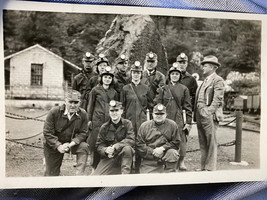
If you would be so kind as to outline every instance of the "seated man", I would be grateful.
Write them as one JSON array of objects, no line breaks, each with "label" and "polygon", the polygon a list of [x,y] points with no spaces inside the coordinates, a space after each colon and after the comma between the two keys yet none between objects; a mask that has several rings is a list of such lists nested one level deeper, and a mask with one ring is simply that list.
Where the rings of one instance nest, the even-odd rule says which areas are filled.
[{"label": "seated man", "polygon": [[87,124],[88,120],[86,111],[80,108],[81,96],[80,92],[73,90],[69,90],[65,98],[65,105],[55,107],[50,110],[47,116],[44,126],[43,132],[45,140],[44,145],[44,151],[45,161],[46,165],[45,176],[58,176],[60,173],[60,169],[64,155],[64,153],[69,152],[77,155],[76,175],[83,175],[85,170],[87,160],[89,152],[89,148],[87,143],[85,142],[87,137]]},{"label": "seated man", "polygon": [[136,144],[137,144],[137,152],[141,156],[142,160],[141,159],[140,173],[153,173],[174,172],[176,171],[176,167],[179,156],[178,149],[179,151],[180,135],[179,130],[177,124],[172,120],[166,118],[166,107],[161,104],[157,104],[153,109],[153,119],[145,122],[141,125],[138,132]]},{"label": "seated man", "polygon": [[109,113],[110,117],[109,121],[105,123],[101,126],[96,144],[97,151],[100,155],[101,159],[95,170],[91,175],[97,175],[122,174],[130,174],[133,160],[133,154],[134,152],[133,147],[135,142],[134,137],[133,127],[131,121],[121,118],[123,111],[122,107],[122,103],[112,100],[109,105]]}]

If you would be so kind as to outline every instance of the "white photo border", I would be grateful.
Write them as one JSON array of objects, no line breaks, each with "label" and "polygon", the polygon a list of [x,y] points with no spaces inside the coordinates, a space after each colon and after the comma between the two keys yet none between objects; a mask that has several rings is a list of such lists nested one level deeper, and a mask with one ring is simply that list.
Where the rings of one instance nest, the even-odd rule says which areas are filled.
[{"label": "white photo border", "polygon": [[50,177],[6,177],[5,166],[6,162],[5,147],[5,104],[4,73],[1,73],[0,82],[1,87],[0,92],[0,122],[1,126],[0,133],[0,188],[47,188],[70,187],[90,187],[125,186],[160,185],[186,184],[205,183],[232,182],[249,181],[263,181],[267,180],[267,157],[265,152],[267,152],[267,146],[265,141],[267,141],[267,123],[264,123],[267,118],[265,112],[267,111],[265,102],[267,101],[267,93],[266,74],[267,58],[263,52],[267,52],[267,16],[259,14],[251,14],[220,12],[202,11],[160,8],[153,8],[137,7],[117,6],[91,5],[81,4],[53,3],[47,3],[23,1],[6,1],[1,8],[1,39],[0,43],[1,47],[0,53],[1,57],[1,70],[4,70],[3,20],[3,10],[39,11],[54,12],[84,13],[101,14],[133,14],[156,15],[166,16],[189,17],[212,18],[250,20],[260,20],[262,23],[261,63],[261,120],[260,147],[260,169],[238,170],[227,170],[207,172],[191,172],[181,173],[159,174],[142,174],[95,176],[71,177],[70,176]]}]

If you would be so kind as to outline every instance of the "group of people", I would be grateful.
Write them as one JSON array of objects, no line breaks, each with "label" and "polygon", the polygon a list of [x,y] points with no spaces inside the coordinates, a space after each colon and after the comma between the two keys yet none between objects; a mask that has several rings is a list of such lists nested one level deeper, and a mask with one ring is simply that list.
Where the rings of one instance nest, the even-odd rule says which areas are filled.
[{"label": "group of people", "polygon": [[188,56],[184,53],[179,54],[176,61],[169,70],[166,76],[157,70],[158,59],[156,54],[152,52],[147,53],[143,66],[136,60],[130,67],[128,58],[123,54],[117,59],[115,66],[110,66],[108,59],[102,53],[96,58],[88,51],[83,57],[83,71],[74,77],[72,88],[66,95],[65,104],[51,109],[44,125],[44,152],[46,164],[45,176],[59,176],[64,153],[72,153],[77,155],[76,174],[83,175],[87,165],[88,155],[91,159],[92,175],[124,174],[137,173],[157,173],[183,171],[187,170],[185,163],[187,137],[191,129],[193,115],[197,125],[201,154],[201,171],[209,171],[216,170],[217,151],[216,132],[219,121],[223,120],[222,110],[224,87],[223,79],[214,72],[220,66],[217,57],[211,55],[204,57],[201,66],[205,79],[199,87],[194,77],[186,71],[188,64]]}]

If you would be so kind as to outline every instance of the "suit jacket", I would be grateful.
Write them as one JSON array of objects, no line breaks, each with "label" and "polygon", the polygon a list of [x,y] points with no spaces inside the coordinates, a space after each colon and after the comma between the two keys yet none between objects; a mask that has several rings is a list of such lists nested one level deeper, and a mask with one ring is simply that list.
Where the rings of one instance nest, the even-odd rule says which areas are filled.
[{"label": "suit jacket", "polygon": [[223,112],[222,108],[223,106],[224,88],[224,82],[223,78],[214,73],[203,86],[203,82],[200,88],[199,86],[196,92],[196,96],[194,108],[194,121],[196,121],[196,115],[197,105],[200,89],[202,87],[204,87],[204,97],[205,105],[203,108],[207,116],[212,115],[214,116],[214,120],[218,121],[223,121]]}]

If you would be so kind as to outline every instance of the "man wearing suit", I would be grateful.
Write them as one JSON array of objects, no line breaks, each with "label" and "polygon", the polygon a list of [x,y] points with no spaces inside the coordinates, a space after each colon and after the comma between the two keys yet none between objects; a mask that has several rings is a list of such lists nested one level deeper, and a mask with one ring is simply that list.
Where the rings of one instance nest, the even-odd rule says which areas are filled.
[{"label": "man wearing suit", "polygon": [[217,150],[216,131],[218,127],[219,121],[223,121],[223,115],[222,108],[224,92],[224,81],[222,77],[218,76],[215,72],[221,65],[218,61],[217,57],[210,55],[205,57],[201,63],[203,74],[205,78],[201,86],[197,89],[194,110],[194,119],[197,123],[198,134],[201,153],[201,171],[212,171],[216,170],[217,154]]}]

